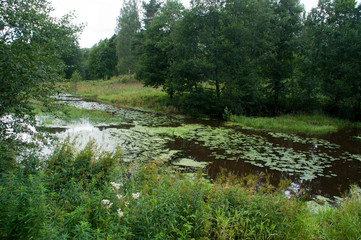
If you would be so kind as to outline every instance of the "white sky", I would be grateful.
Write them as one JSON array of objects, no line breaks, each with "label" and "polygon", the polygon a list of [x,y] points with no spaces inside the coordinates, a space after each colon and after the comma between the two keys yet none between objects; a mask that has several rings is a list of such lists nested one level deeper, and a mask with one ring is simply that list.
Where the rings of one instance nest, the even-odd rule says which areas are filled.
[{"label": "white sky", "polygon": [[[122,6],[123,0],[51,0],[52,6],[55,10],[52,15],[55,17],[60,17],[72,11],[75,11],[77,18],[74,23],[85,23],[86,27],[80,37],[80,47],[90,48],[91,47],[102,39],[109,38],[115,33],[116,20],[120,13],[120,10]],[[300,0],[301,4],[304,4],[306,11],[308,11],[312,8],[317,6],[318,0]],[[189,0],[182,0],[185,6],[189,6]]]}]

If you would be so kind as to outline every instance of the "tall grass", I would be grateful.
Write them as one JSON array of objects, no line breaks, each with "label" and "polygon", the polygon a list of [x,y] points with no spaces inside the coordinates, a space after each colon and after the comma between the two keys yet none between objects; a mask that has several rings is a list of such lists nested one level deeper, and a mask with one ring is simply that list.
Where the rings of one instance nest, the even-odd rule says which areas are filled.
[{"label": "tall grass", "polygon": [[241,124],[241,125],[258,129],[262,129],[278,131],[287,132],[297,133],[314,134],[323,134],[333,132],[335,132],[344,127],[351,124],[349,121],[343,120],[333,118],[322,115],[284,115],[276,117],[252,117],[238,116],[232,115],[229,119],[233,122]]},{"label": "tall grass", "polygon": [[0,238],[5,239],[361,239],[361,189],[356,187],[352,188],[349,195],[338,206],[307,204],[292,198],[286,198],[280,189],[267,185],[259,189],[256,176],[248,176],[241,179],[231,175],[221,175],[215,182],[210,183],[202,178],[200,172],[192,177],[175,171],[166,166],[162,165],[163,161],[149,163],[137,161],[126,163],[122,161],[122,153],[118,150],[113,153],[101,153],[93,143],[89,143],[83,150],[75,151],[72,143],[62,143],[48,160],[40,161],[34,156],[29,156],[25,161],[33,161],[27,169],[21,165],[2,174],[0,178]]},{"label": "tall grass", "polygon": [[101,80],[91,81],[83,81],[78,84],[78,92],[82,97],[107,103],[117,106],[122,107],[126,107],[139,108],[148,110],[172,112],[176,111],[176,109],[168,106],[168,98],[167,94],[160,89],[156,89],[148,87],[144,87],[142,83],[135,81],[127,82],[117,78],[116,78],[105,81]]}]

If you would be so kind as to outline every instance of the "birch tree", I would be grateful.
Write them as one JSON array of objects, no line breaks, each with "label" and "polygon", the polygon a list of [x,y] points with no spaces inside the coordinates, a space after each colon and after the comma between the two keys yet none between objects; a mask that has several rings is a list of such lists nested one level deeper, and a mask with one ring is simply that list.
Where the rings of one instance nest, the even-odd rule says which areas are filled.
[{"label": "birch tree", "polygon": [[118,65],[120,72],[124,72],[128,71],[130,81],[131,77],[132,71],[136,61],[136,55],[134,49],[134,45],[137,33],[138,33],[141,27],[141,23],[139,17],[138,9],[136,0],[126,0],[123,5],[120,11],[120,15],[117,21],[117,47]]}]

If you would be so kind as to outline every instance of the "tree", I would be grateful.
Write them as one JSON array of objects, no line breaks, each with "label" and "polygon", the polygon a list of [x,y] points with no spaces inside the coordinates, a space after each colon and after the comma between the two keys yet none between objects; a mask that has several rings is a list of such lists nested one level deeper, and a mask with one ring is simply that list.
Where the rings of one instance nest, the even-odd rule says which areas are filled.
[{"label": "tree", "polygon": [[302,27],[301,22],[301,18],[302,8],[299,3],[299,0],[275,0],[271,2],[274,13],[273,40],[273,46],[269,50],[269,57],[265,59],[264,72],[267,79],[269,100],[272,104],[274,114],[279,113],[280,107],[280,99],[285,92],[285,82],[293,75],[296,47],[296,39],[299,35]]},{"label": "tree", "polygon": [[104,79],[109,78],[117,74],[116,66],[118,61],[116,54],[116,35],[114,35],[109,39],[100,40],[98,44],[94,45],[90,50],[88,58],[88,69],[91,79]]},{"label": "tree", "polygon": [[264,87],[264,63],[273,47],[274,30],[273,25],[274,14],[268,1],[258,0],[233,0],[228,2],[225,8],[226,24],[223,31],[224,38],[223,57],[223,75],[225,84],[223,91],[223,96],[225,103],[229,110],[236,114],[255,115],[264,114],[264,94],[262,94]]},{"label": "tree", "polygon": [[98,44],[96,44],[90,49],[88,58],[87,67],[88,71],[89,69],[89,75],[91,80],[100,79],[105,79],[106,75],[105,74],[105,65],[101,60],[101,55],[105,48],[105,44],[104,40],[100,40]]},{"label": "tree", "polygon": [[124,4],[120,11],[120,16],[118,17],[117,30],[116,28],[117,34],[117,53],[119,61],[119,67],[120,71],[128,70],[129,78],[129,82],[131,79],[132,69],[135,64],[137,55],[134,48],[134,45],[137,33],[139,32],[141,25],[139,18],[138,9],[136,0],[129,0],[124,2]]},{"label": "tree", "polygon": [[153,19],[160,8],[162,4],[162,2],[158,2],[158,0],[150,0],[149,3],[147,3],[143,1],[142,5],[145,12],[144,13],[144,17],[143,21],[146,29],[149,27]]},{"label": "tree", "polygon": [[77,70],[75,70],[72,75],[70,81],[71,79],[71,81],[73,85],[74,95],[78,94],[77,93],[77,87],[78,81],[79,83],[82,79],[80,72]]},{"label": "tree", "polygon": [[34,122],[31,103],[32,99],[43,101],[45,105],[49,102],[49,96],[55,94],[57,89],[55,83],[62,80],[65,68],[62,58],[70,53],[69,47],[77,43],[76,34],[82,28],[71,24],[72,15],[67,15],[60,19],[51,18],[49,14],[51,10],[48,0],[8,0],[0,2],[0,115],[0,174],[14,166],[16,157],[21,150],[24,143],[14,133],[29,131],[28,125]]},{"label": "tree", "polygon": [[310,47],[312,50],[312,59],[310,59],[316,70],[315,74],[322,84],[322,92],[326,99],[326,110],[330,113],[342,117],[351,118],[357,120],[361,119],[361,58],[360,54],[361,50],[361,5],[357,6],[356,1],[352,0],[347,1],[337,0],[322,0],[317,7],[310,13],[306,22],[306,26],[309,36]]},{"label": "tree", "polygon": [[215,0],[206,0],[204,1],[193,1],[194,8],[198,8],[198,12],[201,16],[201,23],[202,25],[199,39],[203,48],[203,52],[209,66],[208,72],[207,76],[211,83],[213,83],[216,89],[216,96],[218,101],[220,100],[220,96],[221,92],[220,86],[224,79],[221,72],[224,69],[222,55],[223,57],[223,45],[224,41],[222,32],[224,28],[223,24],[224,16],[223,17],[225,1]]},{"label": "tree", "polygon": [[72,73],[78,69],[80,69],[81,65],[82,58],[82,54],[81,50],[77,44],[78,43],[75,43],[70,46],[69,47],[69,51],[63,56],[61,58],[65,65],[65,77],[66,79],[70,79],[72,75]]},{"label": "tree", "polygon": [[[61,80],[61,74],[64,69],[64,64],[61,60],[61,57],[69,53],[69,47],[76,43],[76,33],[82,29],[71,24],[72,15],[67,15],[60,19],[56,19],[49,16],[51,9],[48,0],[8,0],[0,2],[0,73],[0,116],[4,116],[8,114],[12,114],[16,117],[23,118],[31,113],[30,99],[44,99],[55,92],[55,83]],[[0,124],[0,138],[3,140],[6,134],[6,129],[10,125],[1,119]]]},{"label": "tree", "polygon": [[175,44],[174,33],[176,25],[182,18],[183,14],[184,6],[177,1],[170,0],[166,2],[159,12],[154,18],[144,35],[142,45],[141,66],[137,74],[140,79],[142,79],[145,86],[157,87],[162,86],[165,91],[167,92],[171,99],[172,99],[175,92],[175,87],[174,85],[176,76],[174,76],[171,70],[171,67],[174,63],[175,57],[174,48]]}]

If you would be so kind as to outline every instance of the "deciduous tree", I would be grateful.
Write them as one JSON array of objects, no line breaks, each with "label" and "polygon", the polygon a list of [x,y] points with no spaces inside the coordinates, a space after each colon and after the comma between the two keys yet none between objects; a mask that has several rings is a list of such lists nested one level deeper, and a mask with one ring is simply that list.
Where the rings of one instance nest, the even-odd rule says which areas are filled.
[{"label": "deciduous tree", "polygon": [[118,17],[117,30],[116,28],[117,38],[117,46],[116,44],[118,59],[118,65],[121,72],[128,71],[130,82],[132,71],[136,62],[137,56],[136,52],[134,48],[135,44],[136,36],[140,29],[141,25],[139,18],[138,8],[136,0],[129,0],[124,2],[124,4],[120,11],[120,16]]},{"label": "deciduous tree", "polygon": [[[53,18],[49,15],[51,11],[50,3],[46,0],[8,0],[0,2],[0,113],[1,117],[11,113],[16,117],[22,118],[26,115],[29,116],[31,108],[30,99],[42,99],[54,94],[55,88],[55,83],[61,79],[61,74],[64,69],[64,64],[61,58],[69,52],[69,47],[74,45],[77,41],[76,34],[81,28],[71,23],[72,15],[67,15],[60,19]],[[9,123],[4,122],[2,118],[0,122],[0,138],[3,139]]]}]

